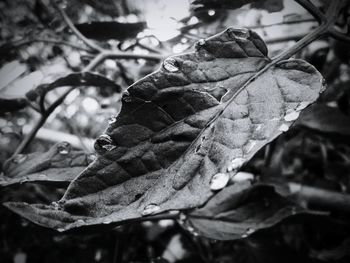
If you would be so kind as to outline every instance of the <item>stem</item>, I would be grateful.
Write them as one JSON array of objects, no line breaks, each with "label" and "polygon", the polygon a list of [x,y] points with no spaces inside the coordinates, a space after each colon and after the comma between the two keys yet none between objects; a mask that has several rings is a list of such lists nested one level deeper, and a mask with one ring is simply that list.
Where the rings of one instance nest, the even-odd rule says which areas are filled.
[{"label": "stem", "polygon": [[62,45],[68,46],[76,49],[88,52],[91,52],[91,49],[89,49],[70,43],[65,41],[49,39],[43,39],[37,38],[39,39],[22,40],[15,42],[11,44],[14,47],[19,47],[25,45],[31,44],[37,42],[49,43],[53,44]]}]

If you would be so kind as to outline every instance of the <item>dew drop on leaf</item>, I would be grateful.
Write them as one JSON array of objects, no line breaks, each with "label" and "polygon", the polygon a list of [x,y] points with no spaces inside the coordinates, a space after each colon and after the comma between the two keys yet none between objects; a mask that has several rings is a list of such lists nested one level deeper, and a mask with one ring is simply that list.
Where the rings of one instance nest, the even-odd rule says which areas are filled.
[{"label": "dew drop on leaf", "polygon": [[212,9],[208,11],[208,15],[210,16],[214,16],[216,12],[214,11],[216,10],[212,10]]},{"label": "dew drop on leaf", "polygon": [[299,116],[300,112],[296,111],[292,111],[288,113],[284,116],[284,120],[289,122],[292,121],[296,120]]},{"label": "dew drop on leaf", "polygon": [[15,163],[19,164],[23,162],[27,159],[27,155],[21,154],[17,154],[13,159],[12,161]]},{"label": "dew drop on leaf", "polygon": [[296,109],[296,111],[300,111],[306,108],[310,103],[308,102],[300,102]]},{"label": "dew drop on leaf", "polygon": [[158,211],[159,209],[160,211],[160,207],[158,205],[154,204],[151,204],[147,205],[144,209],[141,214],[145,216],[145,215],[149,215],[154,213]]},{"label": "dew drop on leaf", "polygon": [[250,173],[246,172],[239,172],[233,176],[232,181],[237,183],[238,182],[246,181],[250,181],[254,179],[254,175]]},{"label": "dew drop on leaf", "polygon": [[237,170],[241,168],[245,161],[245,159],[241,158],[236,158],[232,160],[230,165],[228,166],[227,171],[229,172],[233,172],[231,171]]},{"label": "dew drop on leaf", "polygon": [[64,232],[66,230],[63,228],[58,228],[57,231],[60,232]]},{"label": "dew drop on leaf", "polygon": [[230,177],[229,174],[225,173],[216,173],[212,178],[210,184],[210,189],[214,191],[219,190],[220,190],[226,186],[228,182]]},{"label": "dew drop on leaf", "polygon": [[114,116],[110,117],[108,120],[108,124],[112,124],[116,122],[117,118]]},{"label": "dew drop on leaf", "polygon": [[110,219],[106,219],[101,223],[106,224],[111,224],[112,222],[112,220]]},{"label": "dew drop on leaf", "polygon": [[285,132],[288,131],[289,128],[288,125],[287,126],[284,122],[279,128],[279,131]]},{"label": "dew drop on leaf", "polygon": [[249,235],[253,234],[255,231],[256,230],[252,228],[248,228],[246,234]]},{"label": "dew drop on leaf", "polygon": [[97,139],[94,146],[96,151],[99,153],[102,153],[106,151],[110,151],[117,147],[113,144],[113,142],[112,138],[108,135],[107,134],[103,134]]},{"label": "dew drop on leaf", "polygon": [[204,39],[200,39],[198,42],[198,46],[204,46],[206,44],[206,40]]},{"label": "dew drop on leaf", "polygon": [[58,153],[62,155],[66,155],[70,152],[70,148],[71,148],[69,143],[65,142],[63,142],[59,144],[58,147]]},{"label": "dew drop on leaf", "polygon": [[176,60],[172,58],[166,58],[168,59],[164,60],[163,64],[163,68],[167,71],[173,73],[179,71],[179,70]]}]

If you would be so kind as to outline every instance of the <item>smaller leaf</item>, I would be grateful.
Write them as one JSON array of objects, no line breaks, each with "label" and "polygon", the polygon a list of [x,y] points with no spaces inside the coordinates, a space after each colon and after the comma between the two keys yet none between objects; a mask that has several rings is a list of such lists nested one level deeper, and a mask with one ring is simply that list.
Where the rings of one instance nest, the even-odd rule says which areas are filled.
[{"label": "smaller leaf", "polygon": [[79,173],[83,171],[88,164],[93,160],[93,155],[84,153],[83,151],[78,151],[72,150],[70,145],[66,141],[55,145],[48,151],[44,153],[19,154],[7,161],[4,165],[4,175],[0,175],[0,187],[21,183],[30,182],[40,182],[62,184],[67,184],[75,178]]},{"label": "smaller leaf", "polygon": [[258,185],[252,186],[246,181],[228,186],[211,198],[204,207],[194,210],[188,214],[183,226],[193,232],[206,237],[219,240],[230,240],[244,238],[252,234],[258,230],[268,228],[297,213],[302,212],[302,209],[298,207],[283,197],[277,194],[272,186],[264,185]]},{"label": "smaller leaf", "polygon": [[319,132],[326,133],[330,133],[343,135],[348,136],[350,135],[350,118],[346,115],[341,112],[338,108],[330,107],[325,104],[315,104],[307,108],[302,114],[296,123],[296,124]]},{"label": "smaller leaf", "polygon": [[85,36],[90,39],[103,40],[116,39],[121,41],[127,39],[136,37],[137,34],[142,31],[146,28],[146,22],[126,23],[122,23],[114,21],[109,22],[96,22],[77,24],[75,25],[78,30]]}]

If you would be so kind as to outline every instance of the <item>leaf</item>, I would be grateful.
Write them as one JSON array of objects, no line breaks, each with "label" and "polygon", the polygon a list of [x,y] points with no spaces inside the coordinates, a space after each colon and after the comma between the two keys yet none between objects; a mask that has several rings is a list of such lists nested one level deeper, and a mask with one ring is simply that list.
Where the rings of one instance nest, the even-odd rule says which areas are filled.
[{"label": "leaf", "polygon": [[76,27],[82,34],[88,38],[98,40],[105,40],[116,39],[121,41],[132,38],[136,37],[138,33],[142,31],[147,27],[145,22],[128,23],[124,23],[113,21],[109,22],[94,22],[79,24],[75,24]]},{"label": "leaf", "polygon": [[92,86],[101,87],[105,88],[110,87],[114,88],[116,92],[121,92],[121,87],[113,81],[101,75],[93,73],[87,72],[82,72],[78,73],[72,73],[64,77],[60,78],[53,82],[49,84],[42,84],[33,90],[26,93],[26,96],[28,99],[33,101],[40,97],[44,96],[48,92],[54,89],[59,87],[70,86]]},{"label": "leaf", "polygon": [[194,8],[194,10],[198,10],[221,9],[238,9],[245,5],[250,4],[252,4],[252,7],[255,8],[260,9],[264,9],[271,13],[274,12],[278,12],[282,10],[284,6],[283,4],[283,0],[196,0],[191,3],[191,4]]},{"label": "leaf", "polygon": [[258,185],[251,187],[250,183],[245,182],[234,184],[227,187],[210,199],[205,206],[187,214],[187,218],[184,222],[186,228],[202,236],[219,240],[233,240],[247,237],[258,230],[268,228],[297,213],[302,212],[302,209],[298,207],[283,197],[277,194],[272,186],[264,185]]},{"label": "leaf", "polygon": [[6,186],[20,183],[31,182],[40,182],[60,184],[67,184],[73,180],[77,175],[85,169],[92,160],[93,156],[91,154],[87,154],[82,151],[78,151],[72,150],[70,144],[63,142],[55,145],[48,151],[44,153],[19,154],[7,161],[4,165],[4,174],[0,176],[0,186]]},{"label": "leaf", "polygon": [[346,115],[341,112],[338,108],[330,107],[325,104],[315,104],[306,109],[296,123],[298,125],[306,127],[310,129],[315,130],[322,133],[327,133],[338,134],[348,136],[350,135],[350,118]]},{"label": "leaf", "polygon": [[135,83],[122,96],[122,108],[118,116],[110,119],[106,133],[96,140],[95,148],[99,155],[96,160],[71,183],[62,199],[53,205],[31,205],[24,203],[5,203],[11,210],[40,225],[57,229],[61,231],[84,226],[106,224],[120,224],[124,221],[170,210],[179,210],[190,209],[204,205],[206,201],[216,193],[210,187],[212,178],[219,173],[234,176],[243,164],[249,160],[260,148],[287,129],[297,117],[299,111],[315,100],[323,89],[321,76],[314,67],[301,60],[288,60],[271,65],[265,44],[257,34],[251,31],[230,28],[225,31],[208,39],[199,41],[195,52],[172,57],[165,60],[159,70]]}]

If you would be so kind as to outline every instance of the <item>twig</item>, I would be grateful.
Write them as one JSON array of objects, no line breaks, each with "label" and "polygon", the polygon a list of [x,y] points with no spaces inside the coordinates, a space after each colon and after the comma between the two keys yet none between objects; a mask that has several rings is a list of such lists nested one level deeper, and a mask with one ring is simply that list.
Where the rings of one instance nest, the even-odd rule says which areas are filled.
[{"label": "twig", "polygon": [[75,26],[67,15],[63,8],[61,7],[53,1],[54,4],[57,9],[65,22],[67,25],[72,31],[83,43],[94,51],[101,52],[104,50],[104,49],[94,43],[85,37]]},{"label": "twig", "polygon": [[49,39],[45,39],[35,38],[37,39],[22,40],[11,43],[10,45],[14,47],[19,47],[25,45],[29,45],[36,42],[50,43],[59,45],[63,45],[71,47],[75,49],[77,49],[88,52],[91,52],[91,49],[89,49],[76,45],[75,44],[60,40]]}]

